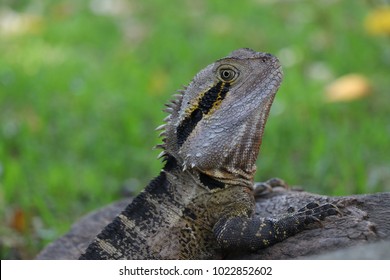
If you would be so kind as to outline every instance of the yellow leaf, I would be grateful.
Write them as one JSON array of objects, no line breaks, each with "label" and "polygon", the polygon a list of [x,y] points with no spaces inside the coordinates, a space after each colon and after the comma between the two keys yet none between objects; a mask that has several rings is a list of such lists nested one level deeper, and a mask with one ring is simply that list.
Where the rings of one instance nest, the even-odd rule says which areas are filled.
[{"label": "yellow leaf", "polygon": [[365,20],[365,28],[369,34],[374,35],[390,35],[390,6],[385,6],[374,10],[369,13]]},{"label": "yellow leaf", "polygon": [[333,82],[326,88],[325,93],[325,97],[326,101],[331,102],[349,101],[361,98],[371,93],[371,86],[369,80],[365,76],[358,74],[349,74],[339,78]]}]

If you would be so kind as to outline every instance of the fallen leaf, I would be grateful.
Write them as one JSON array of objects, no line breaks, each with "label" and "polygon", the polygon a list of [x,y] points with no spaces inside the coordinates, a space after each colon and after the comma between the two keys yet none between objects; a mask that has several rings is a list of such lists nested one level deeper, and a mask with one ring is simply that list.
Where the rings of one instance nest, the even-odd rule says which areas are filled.
[{"label": "fallen leaf", "polygon": [[349,101],[361,98],[370,94],[371,92],[371,86],[369,80],[364,76],[360,74],[349,74],[339,78],[334,81],[329,85],[327,87],[325,91],[325,100],[329,102],[336,102]]},{"label": "fallen leaf", "polygon": [[390,35],[390,6],[385,6],[381,7],[371,11],[367,16],[364,23],[365,28],[369,34],[374,35]]},{"label": "fallen leaf", "polygon": [[10,227],[19,232],[25,232],[27,228],[26,217],[26,216],[23,210],[21,209],[17,209],[13,211],[10,223]]}]

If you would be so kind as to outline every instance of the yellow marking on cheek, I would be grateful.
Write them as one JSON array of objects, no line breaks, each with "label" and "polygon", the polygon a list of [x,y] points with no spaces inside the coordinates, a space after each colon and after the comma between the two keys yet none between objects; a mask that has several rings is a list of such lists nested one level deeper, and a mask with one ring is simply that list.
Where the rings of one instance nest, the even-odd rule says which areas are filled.
[{"label": "yellow marking on cheek", "polygon": [[185,110],[185,115],[183,119],[179,124],[176,131],[178,144],[180,147],[185,142],[202,118],[206,117],[212,113],[218,108],[228,92],[230,87],[230,83],[225,83],[220,81],[214,85],[206,91],[201,93],[193,100],[189,102],[188,106]]},{"label": "yellow marking on cheek", "polygon": [[198,110],[200,100],[201,100],[208,90],[207,91],[201,92],[197,97],[195,102],[191,102],[192,104],[188,107],[186,108],[185,113],[186,116],[190,116],[192,112],[196,110],[197,108]]},{"label": "yellow marking on cheek", "polygon": [[208,116],[215,112],[220,106],[223,100],[228,92],[230,87],[230,83],[223,82],[219,82],[210,88],[206,91],[200,93],[196,98],[195,102],[190,102],[192,103],[186,110],[186,116],[190,116],[195,110],[200,109],[204,117]]},{"label": "yellow marking on cheek", "polygon": [[223,90],[225,86],[225,83],[223,83],[221,88],[218,94],[218,96],[216,100],[213,104],[211,109],[208,115],[210,115],[216,111],[220,106],[224,97],[222,97],[222,94],[221,96]]}]

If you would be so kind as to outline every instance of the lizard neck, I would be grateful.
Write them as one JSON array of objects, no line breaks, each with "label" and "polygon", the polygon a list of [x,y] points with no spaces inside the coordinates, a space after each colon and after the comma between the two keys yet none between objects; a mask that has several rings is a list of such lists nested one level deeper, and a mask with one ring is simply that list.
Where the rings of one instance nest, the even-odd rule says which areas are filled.
[{"label": "lizard neck", "polygon": [[182,181],[184,185],[193,186],[193,188],[198,188],[197,193],[198,193],[202,190],[207,193],[222,190],[228,187],[244,187],[251,191],[253,190],[253,178],[256,170],[256,166],[254,166],[250,173],[246,172],[241,169],[236,169],[227,165],[223,168],[202,170],[197,168],[183,169],[181,161],[167,154],[164,159],[166,163],[163,169],[164,172],[168,174],[172,184],[176,184],[177,181]]},{"label": "lizard neck", "polygon": [[[165,166],[163,170],[170,187],[170,190],[174,196],[180,197],[180,202],[181,206],[188,210],[192,208],[195,212],[204,211],[204,213],[195,216],[200,217],[193,220],[202,224],[206,227],[214,224],[219,217],[224,213],[235,212],[238,208],[241,213],[251,214],[254,210],[253,182],[252,177],[247,179],[243,177],[238,179],[237,174],[231,180],[226,174],[221,177],[217,177],[211,174],[194,169],[188,169],[183,171],[180,165],[174,157],[167,157]],[[203,219],[206,217],[207,221]]]}]

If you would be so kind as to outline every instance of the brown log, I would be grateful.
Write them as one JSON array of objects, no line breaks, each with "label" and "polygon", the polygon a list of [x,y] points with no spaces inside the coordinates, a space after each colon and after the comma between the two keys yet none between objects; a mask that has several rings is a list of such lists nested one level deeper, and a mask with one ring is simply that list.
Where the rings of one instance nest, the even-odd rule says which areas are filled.
[{"label": "brown log", "polygon": [[[299,209],[310,202],[327,203],[333,203],[339,207],[341,215],[328,217],[319,225],[314,225],[309,229],[268,248],[254,253],[237,252],[228,258],[245,259],[287,259],[306,258],[310,259],[333,258],[338,259],[342,258],[355,259],[367,258],[380,259],[390,259],[390,242],[382,241],[390,238],[390,193],[384,193],[338,197],[331,197],[298,191],[280,191],[276,190],[257,199],[256,215],[271,217],[277,217],[286,214],[286,210],[291,207]],[[38,255],[36,259],[77,259],[91,241],[132,199],[124,199],[85,216],[81,220],[74,224],[69,232],[48,246]],[[380,240],[379,246],[369,244]]]}]

